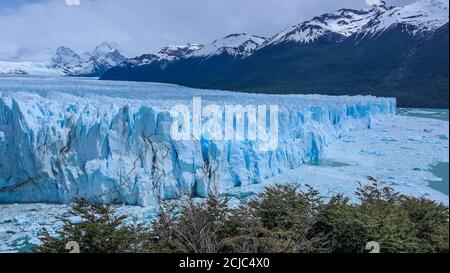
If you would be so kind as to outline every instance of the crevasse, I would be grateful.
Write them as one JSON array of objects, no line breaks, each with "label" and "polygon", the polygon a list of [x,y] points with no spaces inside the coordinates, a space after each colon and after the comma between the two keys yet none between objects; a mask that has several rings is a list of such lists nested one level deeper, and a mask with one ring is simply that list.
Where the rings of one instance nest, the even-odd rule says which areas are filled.
[{"label": "crevasse", "polygon": [[173,119],[169,111],[170,102],[164,107],[155,100],[122,99],[103,95],[77,95],[54,92],[33,93],[29,92],[11,92],[0,95],[0,202],[45,202],[68,203],[77,198],[84,198],[90,201],[105,203],[116,201],[126,204],[141,205],[151,205],[160,200],[175,199],[189,196],[206,197],[211,191],[223,193],[232,188],[261,182],[266,178],[275,176],[286,170],[298,167],[306,162],[320,158],[326,146],[348,130],[370,128],[373,119],[395,114],[396,106],[395,99],[358,96],[356,97],[247,95],[240,95],[235,103],[254,103],[258,97],[258,103],[279,104],[279,146],[275,151],[260,152],[253,141],[217,141],[203,139],[199,141],[173,141],[169,134]]}]

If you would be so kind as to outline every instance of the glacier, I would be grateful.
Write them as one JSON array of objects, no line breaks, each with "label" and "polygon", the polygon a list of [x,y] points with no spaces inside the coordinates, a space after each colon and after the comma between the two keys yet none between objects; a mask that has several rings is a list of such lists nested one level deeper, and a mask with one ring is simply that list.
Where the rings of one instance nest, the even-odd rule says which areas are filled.
[{"label": "glacier", "polygon": [[[319,160],[328,144],[351,130],[370,129],[373,122],[396,113],[396,101],[392,98],[379,98],[368,96],[273,95],[247,94],[214,90],[200,90],[165,84],[97,81],[85,79],[8,77],[0,80],[0,203],[27,202],[70,203],[76,198],[83,198],[93,202],[106,203],[116,201],[123,204],[146,206],[153,205],[161,200],[177,199],[187,197],[205,197],[213,191],[220,193],[233,189],[261,183],[265,179],[276,176],[314,160]],[[201,97],[205,104],[268,105],[276,104],[279,108],[279,141],[277,150],[260,152],[253,141],[219,141],[203,139],[196,141],[173,141],[170,135],[170,128],[173,122],[170,110],[172,106],[182,103],[189,105],[194,96]]]},{"label": "glacier", "polygon": [[[322,196],[326,198],[339,193],[344,194],[354,201],[358,199],[353,193],[360,183],[366,184],[371,182],[366,179],[369,175],[387,183],[397,191],[407,195],[429,199],[448,206],[448,196],[429,187],[429,180],[438,183],[448,183],[448,180],[443,180],[431,171],[430,166],[434,165],[439,162],[448,162],[449,143],[448,130],[448,110],[424,109],[397,109],[397,114],[388,118],[372,120],[372,130],[361,128],[344,133],[329,144],[320,162],[312,162],[267,179],[262,183],[234,188],[227,192],[231,205],[239,205],[263,190],[268,186],[289,181],[298,186],[309,184],[319,191]],[[39,238],[44,229],[54,236],[63,224],[61,220],[70,208],[70,204],[51,204],[33,203],[31,204],[0,204],[0,252],[30,252],[32,244],[41,245]],[[131,224],[136,218],[139,222],[146,223],[152,221],[159,211],[159,206],[134,206],[120,205],[117,214],[126,216]],[[414,137],[417,141],[410,140]]]}]

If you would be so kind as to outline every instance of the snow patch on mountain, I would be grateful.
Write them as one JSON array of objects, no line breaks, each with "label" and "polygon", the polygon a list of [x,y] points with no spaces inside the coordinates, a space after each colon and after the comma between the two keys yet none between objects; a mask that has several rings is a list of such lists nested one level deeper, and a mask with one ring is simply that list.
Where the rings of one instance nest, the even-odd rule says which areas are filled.
[{"label": "snow patch on mountain", "polygon": [[184,59],[193,58],[208,58],[226,53],[236,58],[242,58],[248,56],[256,50],[265,40],[265,38],[260,37],[243,33],[241,34],[232,34],[220,39],[216,40],[210,44],[204,45],[196,43],[165,47],[154,53],[150,54],[146,54],[133,58],[129,59],[121,64],[121,66],[131,66],[131,67],[151,64],[152,63],[158,63],[163,66],[171,62]]},{"label": "snow patch on mountain", "polygon": [[87,61],[92,58],[96,58],[104,56],[108,56],[110,54],[115,51],[118,51],[118,46],[116,43],[112,42],[103,42],[94,49],[95,50],[84,52],[82,55],[83,61]]},{"label": "snow patch on mountain", "polygon": [[32,50],[23,49],[16,53],[14,57],[7,60],[0,61],[0,74],[13,74],[44,75],[87,76],[99,76],[107,70],[122,63],[126,58],[119,51],[113,43],[104,42],[93,50],[84,53],[80,55],[75,52],[71,49],[66,47],[58,47],[55,51],[48,49],[36,52]]},{"label": "snow patch on mountain", "polygon": [[87,52],[83,54],[79,63],[72,66],[65,66],[63,70],[63,74],[67,76],[100,76],[106,71],[111,68],[116,66],[127,60],[118,50],[116,46],[106,42],[103,42],[102,44],[96,47],[93,51]]},{"label": "snow patch on mountain", "polygon": [[145,65],[150,64],[156,62],[169,62],[185,58],[188,55],[194,52],[199,50],[205,46],[200,44],[195,43],[191,44],[187,43],[189,44],[183,45],[177,45],[165,47],[156,52],[152,54],[146,54],[133,58],[129,59],[121,65],[129,65],[134,66]]},{"label": "snow patch on mountain", "polygon": [[178,46],[171,46],[165,47],[160,50],[155,54],[160,62],[162,60],[170,61],[179,59],[184,58],[188,55],[201,49],[205,46],[203,45],[195,43],[194,44],[190,44]]},{"label": "snow patch on mountain", "polygon": [[369,22],[371,17],[378,11],[378,7],[373,9],[360,11],[348,9],[342,9],[335,12],[316,17],[309,21],[290,27],[264,42],[262,47],[279,44],[283,42],[293,42],[308,43],[313,42],[326,35],[332,35],[332,34],[340,36],[344,38],[348,37],[359,31],[363,26]]},{"label": "snow patch on mountain", "polygon": [[383,2],[369,9],[363,10],[342,9],[332,13],[328,13],[297,25],[290,27],[274,36],[263,43],[260,48],[270,45],[275,45],[286,42],[311,43],[328,36],[333,37],[334,41],[339,42],[355,34],[361,37],[378,34],[398,25],[405,25],[407,30],[413,35],[427,31],[434,31],[449,22],[448,11],[448,0],[420,0],[411,4],[399,7],[389,7]]},{"label": "snow patch on mountain", "polygon": [[438,29],[449,22],[449,0],[420,0],[410,4],[400,7],[391,7],[382,12],[375,14],[367,24],[361,28],[360,32],[363,36],[381,33],[389,29],[398,25],[405,25],[407,31],[414,35],[423,32],[434,31]]},{"label": "snow patch on mountain", "polygon": [[239,34],[232,34],[220,39],[214,41],[213,43],[206,45],[201,49],[194,52],[187,57],[209,57],[226,53],[235,57],[244,57],[248,56],[256,50],[266,39],[262,37],[251,35],[244,33]]},{"label": "snow patch on mountain", "polygon": [[79,55],[69,48],[65,47],[59,47],[56,51],[54,55],[51,59],[49,67],[53,68],[57,68],[61,69],[72,66],[78,65],[81,61],[81,59]]}]

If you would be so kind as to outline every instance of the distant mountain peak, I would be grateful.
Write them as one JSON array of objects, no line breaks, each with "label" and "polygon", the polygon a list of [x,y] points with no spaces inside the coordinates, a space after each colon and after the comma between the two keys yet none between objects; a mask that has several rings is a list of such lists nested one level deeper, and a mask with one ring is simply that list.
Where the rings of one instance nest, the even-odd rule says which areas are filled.
[{"label": "distant mountain peak", "polygon": [[156,56],[161,60],[170,60],[182,58],[189,54],[190,54],[203,48],[205,46],[197,43],[190,44],[192,43],[189,43],[185,45],[173,45],[165,47],[164,47],[155,53]]},{"label": "distant mountain peak", "polygon": [[116,54],[118,53],[121,55],[119,52],[117,43],[111,42],[102,42],[100,45],[96,46],[94,50],[83,53],[82,58],[86,61],[87,61],[92,57],[96,58],[103,57],[107,56],[107,55],[112,53]]},{"label": "distant mountain peak", "polygon": [[381,3],[363,10],[342,9],[324,14],[290,27],[268,39],[244,33],[235,33],[216,40],[204,46],[198,46],[191,54],[185,55],[187,46],[174,46],[166,47],[153,54],[142,55],[106,72],[101,78],[105,80],[119,80],[157,82],[185,85],[190,87],[264,93],[290,94],[303,93],[317,93],[331,95],[346,95],[367,94],[398,97],[399,105],[414,107],[448,107],[448,103],[441,98],[448,98],[448,3],[436,0],[422,0],[400,7],[391,6]]},{"label": "distant mountain peak", "polygon": [[118,46],[116,43],[104,42],[101,43],[101,44],[97,46],[94,50],[94,52],[96,52],[100,54],[106,54],[114,51],[117,50]]},{"label": "distant mountain peak", "polygon": [[78,65],[81,61],[81,59],[79,55],[75,53],[72,49],[71,49],[67,47],[61,46],[56,49],[56,50],[53,57],[51,58],[49,67],[54,68],[64,68],[70,66]]},{"label": "distant mountain peak", "polygon": [[420,32],[436,30],[448,22],[448,1],[444,0],[419,0],[413,3],[399,7],[392,6],[388,7],[384,1],[368,9],[363,10],[341,9],[335,12],[325,14],[315,17],[310,20],[288,28],[272,37],[262,44],[260,48],[270,45],[274,45],[286,42],[290,42],[307,43],[314,42],[323,37],[334,36],[335,41],[338,42],[355,34],[361,37],[372,36],[398,25],[405,25],[409,26],[408,30],[414,35]]},{"label": "distant mountain peak", "polygon": [[244,57],[249,55],[261,45],[265,40],[265,38],[254,35],[250,35],[245,33],[235,33],[216,40],[210,44],[206,45],[199,50],[194,52],[190,57],[209,57],[226,53],[233,56],[238,57]]},{"label": "distant mountain peak", "polygon": [[406,30],[413,35],[423,32],[433,31],[448,23],[449,19],[448,12],[448,1],[436,0],[419,0],[407,5],[399,7],[390,7],[372,17],[369,23],[362,27],[359,33],[363,36],[371,36],[376,35],[396,26],[400,25],[407,26]]},{"label": "distant mountain peak", "polygon": [[172,45],[164,47],[154,53],[148,54],[144,54],[134,58],[129,59],[122,65],[128,65],[135,66],[146,65],[155,62],[168,62],[177,60],[182,59],[196,51],[203,49],[204,45],[196,43],[188,43],[184,45]]},{"label": "distant mountain peak", "polygon": [[49,65],[52,68],[56,68],[61,69],[63,74],[69,76],[100,76],[107,70],[122,63],[127,58],[121,54],[117,48],[119,47],[114,43],[104,42],[97,46],[96,46],[94,50],[85,52],[82,56],[80,56],[70,49],[66,47],[59,47],[56,51]]},{"label": "distant mountain peak", "polygon": [[288,28],[269,39],[260,47],[279,44],[285,42],[293,42],[308,43],[313,42],[326,35],[333,35],[345,38],[350,36],[360,30],[360,28],[369,22],[372,15],[377,12],[379,7],[368,10],[341,9],[335,12],[325,14],[315,17],[310,20]]}]

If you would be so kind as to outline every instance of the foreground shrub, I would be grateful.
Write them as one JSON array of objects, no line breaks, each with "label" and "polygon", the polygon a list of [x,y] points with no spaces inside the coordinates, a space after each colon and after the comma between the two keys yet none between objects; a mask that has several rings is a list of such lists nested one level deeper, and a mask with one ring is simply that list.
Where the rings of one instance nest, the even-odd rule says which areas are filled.
[{"label": "foreground shrub", "polygon": [[54,253],[68,252],[65,245],[69,242],[75,242],[79,245],[81,253],[113,253],[136,252],[143,252],[151,242],[148,241],[148,229],[144,225],[135,223],[125,226],[124,221],[127,217],[117,215],[115,205],[91,205],[83,200],[77,200],[70,211],[65,215],[63,228],[59,232],[57,236],[53,237],[46,231],[41,239],[42,245],[34,249],[35,252]]},{"label": "foreground shrub", "polygon": [[356,194],[359,198],[360,204],[349,204],[348,199],[341,196],[335,196],[320,212],[317,220],[313,226],[314,233],[323,234],[329,239],[325,243],[331,252],[364,252],[367,242],[375,241],[380,244],[381,252],[395,253],[402,252],[448,252],[449,212],[447,207],[425,199],[401,196],[391,188],[385,187],[373,180],[372,184],[368,186],[360,186]]},{"label": "foreground shrub", "polygon": [[220,251],[220,242],[222,237],[226,234],[225,230],[227,229],[226,219],[230,211],[226,200],[221,200],[213,195],[204,202],[196,202],[189,200],[179,203],[163,203],[157,218],[152,224],[152,235],[155,240],[153,245],[150,250],[154,252],[172,252],[195,253],[215,253]]},{"label": "foreground shrub", "polygon": [[314,189],[307,187],[307,192],[302,192],[296,186],[277,185],[279,186],[270,187],[253,199],[246,205],[241,206],[230,214],[227,225],[229,231],[223,240],[224,250],[231,252],[279,253],[296,252],[325,252],[329,250],[322,248],[323,235],[312,236],[310,230],[313,224],[316,220],[317,212],[323,204],[322,200]]},{"label": "foreground shrub", "polygon": [[147,226],[135,224],[124,225],[124,217],[117,216],[113,206],[89,205],[80,199],[71,211],[71,215],[81,218],[81,222],[75,223],[66,220],[62,231],[55,238],[49,235],[43,236],[43,245],[35,250],[41,252],[67,252],[64,245],[69,241],[79,242],[82,252],[161,252],[206,253],[224,252],[231,253],[315,253],[319,252],[342,253],[358,253],[367,252],[366,244],[373,241],[379,243],[381,252],[449,252],[449,211],[447,207],[429,200],[402,196],[390,188],[370,178],[373,183],[367,186],[360,186],[356,193],[360,202],[352,203],[344,195],[336,195],[325,200],[312,188],[307,186],[305,192],[294,186],[278,185],[270,187],[247,203],[235,208],[230,207],[227,197],[212,196],[203,201],[191,200],[163,203],[156,219]]},{"label": "foreground shrub", "polygon": [[408,197],[404,197],[400,205],[401,209],[406,212],[413,225],[413,235],[417,240],[414,250],[418,252],[449,252],[449,209],[442,204],[438,205],[431,201],[422,198],[418,199]]}]

